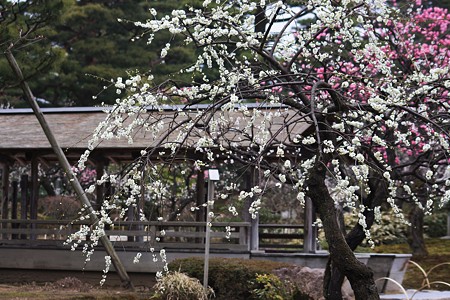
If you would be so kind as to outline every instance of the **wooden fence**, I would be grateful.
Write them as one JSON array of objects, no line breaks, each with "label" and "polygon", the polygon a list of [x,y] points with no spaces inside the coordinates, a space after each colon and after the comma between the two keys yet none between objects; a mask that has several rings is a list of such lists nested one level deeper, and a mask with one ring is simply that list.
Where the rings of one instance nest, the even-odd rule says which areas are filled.
[{"label": "wooden fence", "polygon": [[[205,222],[155,222],[121,221],[110,224],[104,232],[118,248],[139,250],[144,248],[153,247],[157,249],[183,249],[187,250],[204,249]],[[90,226],[87,222],[74,222],[62,220],[0,220],[0,247],[56,248],[67,247],[64,243],[69,235],[79,231],[83,225]],[[259,230],[260,250],[275,251],[280,250],[302,252],[304,238],[303,225],[281,224],[259,224]],[[227,250],[239,252],[250,251],[250,222],[213,222],[211,229],[211,250]],[[81,240],[81,244],[86,243]]]}]

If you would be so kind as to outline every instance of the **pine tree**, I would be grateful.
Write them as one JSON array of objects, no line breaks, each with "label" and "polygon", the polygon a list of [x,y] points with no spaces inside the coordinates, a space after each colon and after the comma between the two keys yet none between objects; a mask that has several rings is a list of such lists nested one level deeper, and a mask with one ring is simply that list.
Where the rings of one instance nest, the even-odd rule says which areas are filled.
[{"label": "pine tree", "polygon": [[[51,47],[51,42],[46,37],[53,34],[54,30],[54,24],[58,22],[61,15],[67,7],[62,0],[32,1],[10,1],[2,0],[0,3],[0,49],[2,53],[12,44],[16,45],[13,50],[16,58],[23,67],[23,71],[27,79],[31,79],[30,84],[33,89],[38,89],[40,80],[50,81],[57,71],[60,64],[64,57],[64,52],[55,47]],[[22,91],[19,89],[18,84],[3,54],[0,58],[0,106],[6,106],[11,105],[17,107],[26,105],[22,99]],[[39,94],[37,98],[43,98]]]},{"label": "pine tree", "polygon": [[[59,0],[61,1],[26,1],[28,10],[23,9],[25,2],[19,2],[16,8],[21,19],[25,20],[29,9],[51,9],[52,17],[42,21],[41,28],[33,34],[43,37],[16,55],[22,65],[26,66],[24,72],[33,91],[38,99],[45,99],[45,103],[52,106],[89,106],[114,103],[117,97],[114,89],[103,89],[111,84],[111,79],[120,76],[125,77],[131,73],[151,69],[156,81],[169,77],[180,81],[181,86],[188,75],[172,74],[182,66],[187,66],[196,59],[194,49],[185,47],[181,39],[176,41],[173,52],[163,59],[159,58],[161,50],[169,41],[174,42],[170,32],[155,40],[149,48],[146,39],[139,39],[143,32],[137,31],[132,22],[150,18],[149,8],[156,8],[160,14],[169,14],[175,8],[182,8],[185,3],[178,1],[119,1],[115,0],[87,1]],[[17,84],[10,75],[9,67],[4,59],[0,57],[0,100],[16,107],[24,106],[20,91],[12,87]],[[6,44],[7,36],[17,34],[18,21],[11,18],[10,22],[1,22],[2,44]],[[6,11],[12,4],[4,3],[0,8]],[[8,35],[3,33],[11,31]]]}]

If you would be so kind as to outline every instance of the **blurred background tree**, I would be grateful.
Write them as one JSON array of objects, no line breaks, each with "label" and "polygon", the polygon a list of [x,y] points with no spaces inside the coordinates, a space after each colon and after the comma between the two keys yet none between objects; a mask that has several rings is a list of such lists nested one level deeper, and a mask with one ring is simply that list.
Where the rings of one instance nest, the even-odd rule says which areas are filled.
[{"label": "blurred background tree", "polygon": [[[10,2],[6,0],[0,0],[0,7],[0,44],[2,48],[6,47],[23,32],[31,29],[27,45],[15,45],[15,54],[34,93],[42,106],[94,106],[102,103],[111,104],[116,101],[115,89],[105,89],[114,78],[143,70],[151,69],[157,81],[162,77],[166,78],[182,65],[188,66],[196,57],[194,50],[183,45],[183,41],[177,41],[174,51],[163,60],[159,59],[161,50],[172,38],[170,33],[160,37],[148,47],[146,39],[139,39],[141,34],[132,23],[138,20],[144,20],[150,17],[149,8],[155,8],[163,14],[168,14],[174,9],[184,6],[183,1],[147,1],[99,0],[83,1],[67,0]],[[0,105],[5,106],[21,107],[26,106],[5,58],[0,57]],[[32,24],[37,24],[35,29]],[[126,18],[121,22],[117,21]]]},{"label": "blurred background tree", "polygon": [[[2,53],[11,45],[14,45],[14,54],[17,60],[20,64],[27,79],[31,79],[30,84],[33,89],[37,88],[38,83],[37,78],[44,81],[49,81],[57,71],[64,57],[64,52],[57,47],[51,47],[51,40],[44,38],[54,34],[54,26],[60,19],[61,14],[70,7],[60,0],[40,1],[16,1],[0,0],[0,49]],[[3,107],[10,105],[21,105],[22,91],[19,87],[16,78],[13,74],[3,54],[0,58],[0,105]],[[38,99],[43,96],[37,94]]]}]

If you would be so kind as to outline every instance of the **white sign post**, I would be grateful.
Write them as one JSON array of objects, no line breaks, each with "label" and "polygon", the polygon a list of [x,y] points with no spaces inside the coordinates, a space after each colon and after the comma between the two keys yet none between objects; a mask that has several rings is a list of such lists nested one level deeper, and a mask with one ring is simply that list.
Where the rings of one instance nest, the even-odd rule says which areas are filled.
[{"label": "white sign post", "polygon": [[218,181],[220,178],[218,169],[209,169],[207,172],[208,189],[206,207],[206,215],[205,238],[205,247],[204,268],[204,272],[203,285],[206,294],[208,291],[208,275],[209,263],[210,241],[211,219],[210,215],[210,211],[212,207],[214,194],[214,181]]}]

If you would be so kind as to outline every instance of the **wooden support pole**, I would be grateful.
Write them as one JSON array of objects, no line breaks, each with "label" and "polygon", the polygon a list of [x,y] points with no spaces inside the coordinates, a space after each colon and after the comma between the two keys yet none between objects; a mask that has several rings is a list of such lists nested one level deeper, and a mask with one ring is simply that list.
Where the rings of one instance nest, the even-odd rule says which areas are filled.
[{"label": "wooden support pole", "polygon": [[[11,219],[13,220],[17,220],[18,216],[18,210],[17,212],[18,204],[18,183],[17,181],[13,181],[12,184],[12,196]],[[18,228],[18,224],[13,222],[11,227],[15,229]],[[17,234],[13,234],[12,237],[12,239],[17,239],[18,235]]]},{"label": "wooden support pole", "polygon": [[205,180],[204,171],[202,170],[198,170],[197,172],[196,193],[196,206],[200,208],[199,210],[196,210],[196,216],[195,218],[196,222],[205,222],[206,220],[206,215],[205,211],[206,211],[203,205],[205,202]]},{"label": "wooden support pole", "polygon": [[[96,201],[97,209],[100,209],[104,199],[105,195],[105,188],[104,184],[100,184],[102,185],[96,185]],[[95,160],[96,174],[96,180],[100,180],[104,174],[104,166],[105,168],[104,160],[100,158]]]},{"label": "wooden support pole", "polygon": [[18,204],[18,183],[15,179],[12,183],[12,195],[11,214],[11,218],[12,220],[16,220],[18,217],[18,210],[17,212]]},{"label": "wooden support pole", "polygon": [[9,193],[9,176],[10,170],[9,165],[8,163],[4,163],[2,169],[2,198],[1,202],[2,204],[1,209],[1,213],[2,219],[9,219],[8,215],[9,211],[8,207]]},{"label": "wooden support pole", "polygon": [[[257,213],[256,218],[252,218],[252,217],[249,211],[251,204],[255,199],[252,197],[245,200],[244,206],[244,210],[243,214],[245,222],[251,222],[250,233],[249,231],[250,237],[250,251],[259,251],[259,216]],[[245,186],[246,191],[250,191],[257,183],[256,171],[254,167],[251,167],[249,171],[246,174],[245,178],[246,178]]]},{"label": "wooden support pole", "polygon": [[[20,185],[21,195],[21,220],[26,220],[27,218],[27,211],[28,205],[27,207],[28,197],[28,175],[26,174],[22,174],[21,177]],[[22,223],[21,228],[26,228],[26,224]],[[26,239],[26,235],[21,235],[21,239]]]},{"label": "wooden support pole", "polygon": [[[198,222],[205,222],[206,220],[206,211],[204,206],[203,205],[205,202],[205,179],[204,170],[198,170],[197,172],[196,191],[196,207],[199,209],[195,211],[195,221]],[[204,238],[195,238],[195,243],[204,243]],[[204,228],[200,227],[196,227],[196,232],[200,232],[204,231]]]},{"label": "wooden support pole", "polygon": [[[10,168],[8,163],[4,163],[3,165],[2,180],[2,195],[1,218],[4,219],[9,219],[9,206],[8,208],[9,202],[9,178]],[[7,223],[3,223],[1,227],[5,229],[7,227]],[[8,238],[7,234],[3,234],[3,239],[7,239]]]},{"label": "wooden support pole", "polygon": [[26,220],[27,218],[28,208],[27,210],[28,188],[28,175],[26,174],[22,174],[21,177],[20,185],[21,195],[21,220]]},{"label": "wooden support pole", "polygon": [[[130,206],[128,207],[127,216],[127,221],[134,221],[135,217],[134,219],[135,212],[135,208],[134,206]],[[135,240],[134,241],[135,236],[129,235],[127,239],[128,239],[129,242],[134,242]],[[128,224],[128,230],[134,230],[134,225],[130,224],[129,226]]]},{"label": "wooden support pole", "polygon": [[37,157],[33,155],[31,162],[31,183],[30,204],[30,219],[35,220],[37,219],[38,203],[39,193],[39,189],[38,168],[38,159]]},{"label": "wooden support pole", "polygon": [[[30,205],[30,220],[37,220],[38,216],[38,202],[39,192],[38,169],[38,159],[36,155],[33,155],[31,161],[31,182]],[[36,224],[32,222],[31,227],[31,232],[30,239],[35,241],[36,237],[37,236],[33,233],[36,228]]]},{"label": "wooden support pole", "polygon": [[315,222],[315,211],[311,199],[306,198],[305,202],[304,231],[304,253],[315,253],[317,249],[317,229],[313,226],[313,222]]},{"label": "wooden support pole", "polygon": [[[59,145],[35,99],[30,88],[25,80],[21,70],[11,51],[12,46],[5,51],[6,57],[10,66],[18,79],[26,100],[28,101],[42,128],[58,159],[61,166],[65,172],[68,179],[82,204],[88,211],[92,224],[98,224],[99,220],[91,204],[77,178],[73,172],[67,158]],[[134,290],[134,287],[125,269],[107,236],[103,235],[100,240],[112,262],[121,280],[123,285],[127,288]]]}]

